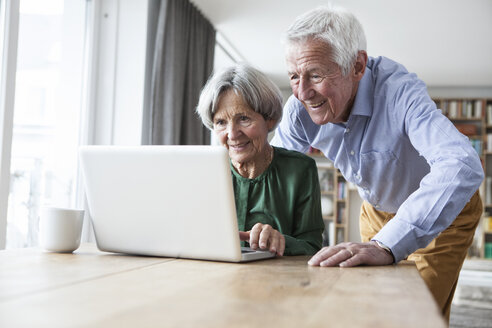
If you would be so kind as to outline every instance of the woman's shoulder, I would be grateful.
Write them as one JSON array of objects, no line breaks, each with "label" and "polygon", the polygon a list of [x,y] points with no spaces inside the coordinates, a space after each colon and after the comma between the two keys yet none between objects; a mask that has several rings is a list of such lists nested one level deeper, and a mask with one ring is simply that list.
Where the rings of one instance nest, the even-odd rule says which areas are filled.
[{"label": "woman's shoulder", "polygon": [[297,169],[304,168],[315,168],[316,164],[315,160],[307,155],[297,151],[289,150],[279,147],[274,147],[275,151],[275,155],[278,159],[278,161],[281,165],[284,164],[289,166],[293,166]]}]

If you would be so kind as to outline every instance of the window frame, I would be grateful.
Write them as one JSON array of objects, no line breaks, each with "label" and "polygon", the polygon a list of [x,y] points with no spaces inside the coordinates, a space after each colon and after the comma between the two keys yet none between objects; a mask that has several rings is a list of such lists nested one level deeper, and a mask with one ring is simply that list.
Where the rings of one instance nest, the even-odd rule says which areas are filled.
[{"label": "window frame", "polygon": [[14,108],[17,55],[18,30],[19,18],[19,0],[10,0],[0,2],[2,19],[1,19],[3,35],[2,35],[0,71],[0,249],[5,249],[6,243],[6,232],[8,205],[8,200],[10,184],[10,169]]},{"label": "window frame", "polygon": [[[153,7],[149,5],[150,0],[136,2],[132,0],[85,0],[87,4],[86,11],[86,47],[84,51],[84,80],[82,90],[79,144],[136,145],[141,145],[145,69],[147,49],[147,24],[149,12]],[[20,0],[0,0],[0,5],[5,6],[3,25],[5,26],[3,47],[4,54],[3,60],[0,64],[0,156],[0,250],[6,247],[8,200],[10,189],[10,170],[13,123],[17,54],[17,50]],[[76,206],[87,209],[82,180],[78,169],[76,182],[75,201]],[[90,218],[85,216],[82,241],[94,241]],[[128,51],[132,48],[132,56],[124,56]],[[0,43],[0,56],[2,47]]]}]

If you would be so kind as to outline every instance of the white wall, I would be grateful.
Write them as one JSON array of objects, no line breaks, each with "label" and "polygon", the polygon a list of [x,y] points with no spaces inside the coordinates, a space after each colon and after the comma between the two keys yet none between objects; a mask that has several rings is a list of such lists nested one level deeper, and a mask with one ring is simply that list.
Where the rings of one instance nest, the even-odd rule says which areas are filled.
[{"label": "white wall", "polygon": [[361,241],[359,224],[360,210],[362,204],[362,200],[359,195],[357,190],[352,190],[352,188],[349,192],[349,219],[348,240],[352,242],[359,242]]}]

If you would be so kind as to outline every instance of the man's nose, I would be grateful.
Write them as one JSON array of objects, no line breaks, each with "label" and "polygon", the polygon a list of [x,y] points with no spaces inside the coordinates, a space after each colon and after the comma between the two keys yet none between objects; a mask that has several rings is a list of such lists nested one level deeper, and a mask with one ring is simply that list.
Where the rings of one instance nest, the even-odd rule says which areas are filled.
[{"label": "man's nose", "polygon": [[304,79],[300,79],[297,90],[297,98],[302,101],[308,100],[314,96],[314,91],[312,88],[310,81]]}]

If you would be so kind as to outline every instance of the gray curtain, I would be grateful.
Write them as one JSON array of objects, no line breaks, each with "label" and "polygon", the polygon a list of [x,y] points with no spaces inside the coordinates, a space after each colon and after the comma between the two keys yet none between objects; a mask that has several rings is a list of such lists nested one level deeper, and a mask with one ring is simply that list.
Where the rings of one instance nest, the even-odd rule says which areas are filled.
[{"label": "gray curtain", "polygon": [[158,15],[154,20],[157,24],[155,35],[149,34],[149,38],[154,39],[151,67],[147,70],[151,77],[148,87],[144,116],[142,143],[156,145],[197,145],[210,143],[210,131],[204,127],[195,112],[201,90],[212,71],[215,45],[215,30],[209,21],[187,0],[162,0],[153,3],[153,7],[159,10]]}]

